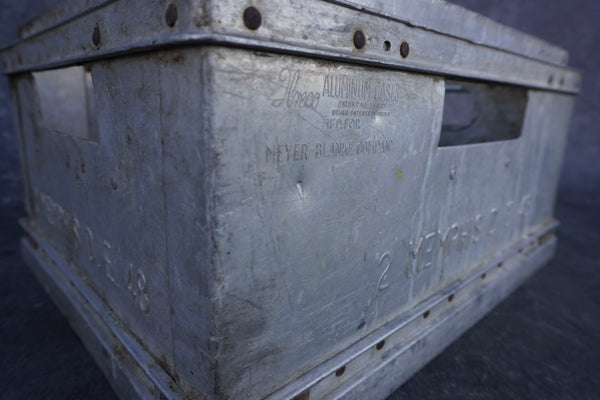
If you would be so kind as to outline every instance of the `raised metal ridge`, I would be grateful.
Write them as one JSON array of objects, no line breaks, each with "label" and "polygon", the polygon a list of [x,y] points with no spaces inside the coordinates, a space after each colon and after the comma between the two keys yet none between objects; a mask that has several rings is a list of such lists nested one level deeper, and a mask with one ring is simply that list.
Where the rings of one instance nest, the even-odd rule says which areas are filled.
[{"label": "raised metal ridge", "polygon": [[[498,82],[569,93],[578,93],[581,77],[577,71],[555,64],[534,59],[420,27],[392,18],[321,0],[307,0],[300,4],[295,0],[283,0],[257,9],[261,16],[261,24],[255,29],[250,29],[242,19],[247,5],[231,0],[223,0],[213,3],[197,0],[177,2],[175,19],[171,25],[167,19],[168,6],[158,2],[149,3],[143,0],[108,2],[48,30],[37,30],[35,34],[14,44],[2,53],[4,73],[12,74],[84,63],[99,59],[175,46],[216,44],[329,59],[440,75]],[[359,48],[353,38],[358,31],[363,36],[364,44]]]}]

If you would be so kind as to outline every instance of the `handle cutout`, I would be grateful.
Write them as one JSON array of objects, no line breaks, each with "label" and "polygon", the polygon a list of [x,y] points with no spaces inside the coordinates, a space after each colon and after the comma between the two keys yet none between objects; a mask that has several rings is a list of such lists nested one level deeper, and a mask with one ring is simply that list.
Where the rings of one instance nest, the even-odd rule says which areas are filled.
[{"label": "handle cutout", "polygon": [[82,66],[75,66],[65,68],[32,73],[40,111],[40,125],[43,129],[66,134],[83,139],[97,141],[98,135],[92,75],[90,69]]},{"label": "handle cutout", "polygon": [[438,147],[444,147],[510,140],[516,139],[520,137],[527,104],[527,89],[522,87],[487,83],[451,80],[446,80],[443,116],[441,132]]}]

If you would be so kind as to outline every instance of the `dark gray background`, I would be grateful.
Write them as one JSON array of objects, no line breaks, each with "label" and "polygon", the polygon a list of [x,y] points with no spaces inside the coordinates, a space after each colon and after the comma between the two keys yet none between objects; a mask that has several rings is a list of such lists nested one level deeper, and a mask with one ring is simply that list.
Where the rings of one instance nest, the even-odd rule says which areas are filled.
[{"label": "dark gray background", "polygon": [[[600,174],[598,161],[600,154],[600,2],[596,0],[504,0],[500,1],[456,0],[454,2],[567,49],[571,55],[570,65],[582,70],[584,75],[582,90],[574,112],[560,187],[556,213],[562,225],[559,231],[559,250],[556,258],[477,325],[392,395],[389,399],[600,399]],[[19,229],[16,220],[24,214],[17,151],[10,113],[7,78],[1,77],[0,86],[0,399],[111,399],[115,397],[108,384],[69,326],[23,264],[18,248]],[[0,48],[16,38],[16,27],[59,1],[57,0],[0,0]]]}]

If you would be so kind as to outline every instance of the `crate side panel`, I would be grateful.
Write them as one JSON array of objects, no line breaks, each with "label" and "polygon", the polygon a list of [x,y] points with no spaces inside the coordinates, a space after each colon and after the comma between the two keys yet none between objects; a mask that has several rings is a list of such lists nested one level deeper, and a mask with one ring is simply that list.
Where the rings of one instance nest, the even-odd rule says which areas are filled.
[{"label": "crate side panel", "polygon": [[[436,247],[440,248],[431,265],[437,274],[439,287],[444,287],[490,258],[497,249],[506,247],[540,227],[553,222],[553,207],[559,175],[567,123],[572,105],[572,97],[554,94],[549,92],[529,91],[521,135],[517,139],[437,148],[433,159],[428,192],[423,200],[423,220],[435,224],[418,233],[423,225],[416,224],[411,227],[416,236],[412,241],[413,247],[418,248],[421,240],[426,246],[418,249],[418,254],[428,251],[427,237],[437,236]],[[418,277],[426,265],[416,257],[414,271]]]},{"label": "crate side panel", "polygon": [[221,346],[218,355],[220,387],[233,397],[261,397],[353,343],[414,304],[410,280],[403,278],[409,228],[421,196],[432,147],[437,141],[443,96],[443,82],[437,78],[276,55],[217,49],[211,58],[215,71],[213,87],[215,151],[217,158],[215,185],[219,279],[216,293],[218,338]]},{"label": "crate side panel", "polygon": [[47,240],[121,318],[125,329],[130,329],[158,360],[172,362],[168,299],[164,220],[164,198],[161,177],[162,165],[158,111],[159,107],[158,87],[152,84],[157,66],[148,59],[122,59],[93,64],[92,71],[99,137],[98,141],[84,140],[66,132],[51,131],[40,125],[40,111],[34,80],[24,81],[23,91],[29,93],[30,103],[20,103],[33,117],[33,129],[24,132],[33,206],[29,219],[32,227]]},{"label": "crate side panel", "polygon": [[[417,280],[429,269],[437,275],[436,284],[441,288],[482,265],[500,249],[506,248],[519,239],[525,231],[525,216],[521,213],[520,204],[529,201],[532,195],[531,188],[523,188],[520,181],[523,170],[520,156],[526,148],[522,139],[438,148],[434,158],[429,188],[422,209],[424,225],[413,225],[414,238],[412,242],[418,256],[413,258],[413,271]],[[434,250],[428,265],[424,257],[431,245]]]},{"label": "crate side panel", "polygon": [[166,204],[166,221],[169,267],[169,288],[174,355],[174,368],[178,380],[192,398],[200,398],[200,393],[208,397],[212,395],[214,353],[210,339],[212,332],[212,288],[215,279],[211,267],[211,222],[209,218],[212,154],[207,150],[211,147],[210,124],[210,98],[208,89],[211,78],[211,71],[206,59],[206,50],[199,48],[189,48],[155,53],[154,57],[160,59],[160,82],[164,177],[164,185]]},{"label": "crate side panel", "polygon": [[529,190],[536,194],[529,202],[521,204],[523,211],[528,213],[527,225],[534,226],[547,223],[553,216],[556,197],[566,143],[571,114],[575,100],[574,96],[542,91],[532,90],[529,93],[529,108],[523,135],[526,141],[526,152],[522,155],[525,180],[524,178],[521,183],[525,190]]}]

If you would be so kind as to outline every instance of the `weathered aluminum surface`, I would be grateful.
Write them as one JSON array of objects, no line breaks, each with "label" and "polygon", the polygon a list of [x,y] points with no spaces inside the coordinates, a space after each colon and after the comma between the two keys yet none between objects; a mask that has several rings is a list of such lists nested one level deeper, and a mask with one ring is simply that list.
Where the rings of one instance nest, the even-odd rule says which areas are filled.
[{"label": "weathered aluminum surface", "polygon": [[392,1],[382,0],[327,0],[332,2],[354,7],[362,11],[385,16],[389,18],[401,21],[411,26],[420,27],[447,35],[463,39],[477,44],[500,49],[553,64],[567,65],[568,59],[568,54],[565,50],[536,38],[517,31],[467,9],[442,0],[396,0]]},{"label": "weathered aluminum surface", "polygon": [[37,235],[27,222],[23,222],[23,226],[28,236],[22,240],[23,253],[26,261],[38,279],[64,314],[69,318],[69,322],[83,341],[86,347],[110,381],[112,386],[122,399],[182,399],[186,398],[172,379],[130,331],[123,326],[123,322],[106,303],[76,272],[43,238]]},{"label": "weathered aluminum surface", "polygon": [[[500,253],[476,273],[444,289],[412,311],[398,318],[271,395],[267,399],[370,399],[384,398],[473,324],[548,260],[554,253],[556,240],[552,235],[553,224],[531,235]],[[82,339],[85,345],[108,377],[122,399],[180,399],[189,398],[178,390],[176,382],[166,374],[147,351],[123,328],[120,320],[107,306],[46,242],[24,224],[24,228],[33,235],[23,241],[24,255],[36,276],[40,280]],[[336,374],[344,366],[344,374]]]},{"label": "weathered aluminum surface", "polygon": [[[550,63],[561,65],[567,65],[568,55],[566,51],[534,37],[526,35],[466,9],[441,0],[397,0],[393,1],[369,0],[324,0],[326,1],[402,22],[408,25],[434,31],[445,35],[452,36],[478,44],[503,50]],[[20,37],[25,38],[50,29],[86,14],[117,0],[67,0],[57,7],[31,21],[20,29]]]},{"label": "weathered aluminum surface", "polygon": [[[29,261],[64,309],[123,398],[255,398],[284,399],[308,393],[312,398],[379,398],[398,386],[551,256],[555,245],[553,209],[568,122],[580,76],[571,70],[365,12],[327,2],[256,4],[262,13],[261,27],[250,32],[242,18],[245,3],[179,2],[175,26],[167,27],[167,3],[130,2],[85,3],[78,19],[65,17],[54,27],[33,23],[31,36],[3,54],[11,75],[21,147],[28,214],[24,247]],[[505,140],[456,146],[460,141],[440,143],[446,85],[456,85],[447,75],[478,79],[485,105],[478,109],[479,128],[498,99],[518,99],[508,114],[490,119],[520,133]],[[43,81],[54,74],[29,72],[75,62],[88,61],[87,66],[58,70],[77,78],[69,90],[88,103],[80,120],[70,125],[54,121],[62,107],[73,107]],[[365,32],[365,49],[355,50],[352,37],[358,28]],[[522,84],[516,93],[495,89],[497,81]],[[411,43],[406,59],[397,53],[401,39]],[[380,46],[393,36],[395,56]],[[67,39],[59,49],[52,45],[59,36]],[[129,21],[137,3],[135,25]],[[159,50],[167,44],[189,45]]]},{"label": "weathered aluminum surface", "polygon": [[83,15],[91,12],[109,3],[118,0],[65,0],[56,6],[36,17],[19,28],[19,38],[27,38],[69,22]]},{"label": "weathered aluminum surface", "polygon": [[[59,253],[65,256],[147,350],[188,394],[215,392],[235,398],[262,398],[299,378],[455,282],[478,271],[491,256],[551,220],[560,156],[573,96],[530,89],[521,137],[515,140],[438,148],[445,80],[438,77],[233,49],[211,47],[159,52],[149,55],[108,60],[91,65],[98,111],[98,141],[87,140],[34,125],[22,127],[30,183],[31,225]],[[36,120],[37,102],[32,78],[15,80],[24,121]],[[501,190],[483,190],[491,179]]]},{"label": "weathered aluminum surface", "polygon": [[[247,4],[233,0],[213,2],[194,0],[178,3],[178,20],[172,28],[165,22],[166,4],[162,2],[149,3],[145,0],[114,1],[94,11],[35,35],[16,44],[3,54],[3,69],[9,73],[86,61],[134,51],[147,51],[159,47],[188,44],[215,43],[257,48],[405,69],[504,82],[575,93],[580,85],[579,74],[558,64],[540,61],[521,54],[535,54],[532,48],[550,52],[554,49],[524,35],[516,35],[514,39],[528,49],[520,54],[492,47],[493,42],[483,47],[472,40],[473,32],[463,39],[435,32],[435,24],[430,22],[421,27],[411,20],[411,25],[386,16],[319,0],[301,1],[285,0],[257,5],[262,15],[262,24],[257,30],[250,30],[245,26],[242,16]],[[354,48],[352,39],[356,30],[362,30],[366,37],[366,45],[361,49]],[[399,55],[399,47],[403,41],[410,45],[410,53],[405,59]],[[488,25],[483,20],[475,26],[482,33]],[[387,40],[391,50],[385,50]]]},{"label": "weathered aluminum surface", "polygon": [[[554,226],[546,227],[499,253],[472,275],[440,291],[414,309],[389,323],[269,397],[268,399],[287,399],[304,394],[313,399],[384,399],[426,363],[433,358],[538,269],[554,255],[556,241],[551,232]],[[524,254],[519,248],[528,249]]]}]

